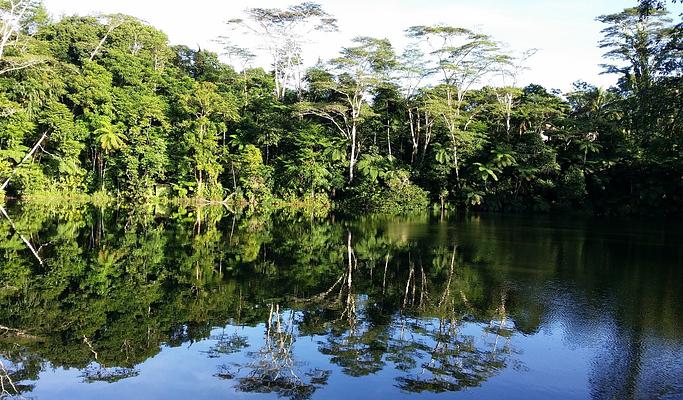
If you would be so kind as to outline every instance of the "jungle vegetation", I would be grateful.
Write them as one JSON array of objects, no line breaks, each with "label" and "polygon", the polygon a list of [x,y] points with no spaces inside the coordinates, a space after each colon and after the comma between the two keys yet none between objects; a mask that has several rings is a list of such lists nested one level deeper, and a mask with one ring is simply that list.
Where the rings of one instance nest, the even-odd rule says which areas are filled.
[{"label": "jungle vegetation", "polygon": [[[648,1],[597,19],[605,25],[599,46],[605,50],[604,72],[620,77],[616,87],[602,88],[578,81],[568,94],[536,85],[518,86],[518,78],[533,50],[512,54],[493,37],[469,28],[439,25],[405,27],[411,44],[400,50],[383,38],[358,37],[341,49],[337,58],[303,69],[301,44],[308,32],[326,33],[337,29],[335,18],[313,2],[278,9],[248,9],[243,18],[229,20],[222,42],[231,65],[221,61],[222,55],[181,45],[171,46],[166,35],[143,21],[124,15],[69,16],[53,21],[38,0],[0,0],[0,194],[14,198],[30,198],[50,194],[73,198],[113,199],[133,205],[166,198],[182,198],[200,202],[220,202],[265,207],[274,204],[312,204],[370,211],[400,211],[437,206],[503,211],[541,211],[568,209],[604,214],[683,213],[683,90],[682,25],[657,2]],[[240,46],[238,31],[250,31],[263,40],[273,62],[268,69],[250,67],[255,50]]]}]

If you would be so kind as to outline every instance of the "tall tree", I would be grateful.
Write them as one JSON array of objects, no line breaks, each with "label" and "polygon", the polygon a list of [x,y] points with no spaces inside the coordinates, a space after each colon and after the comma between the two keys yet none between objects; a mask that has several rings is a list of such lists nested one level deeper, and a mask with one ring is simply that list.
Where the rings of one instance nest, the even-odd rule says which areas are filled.
[{"label": "tall tree", "polygon": [[[655,11],[664,9],[668,0],[639,0],[639,4],[638,8],[641,15],[645,16],[650,14]],[[680,3],[682,0],[671,0],[671,3]]]},{"label": "tall tree", "polygon": [[[397,79],[403,97],[407,115],[410,133],[411,145],[411,163],[414,162],[419,150],[420,143],[423,143],[425,150],[429,143],[429,119],[420,99],[421,89],[425,82],[433,72],[426,58],[423,50],[417,45],[413,43],[407,46],[398,59],[397,72],[398,74]],[[421,124],[420,115],[421,110],[425,112],[425,124]],[[425,126],[426,131],[424,137],[422,137],[421,127]]]},{"label": "tall tree", "polygon": [[538,51],[535,49],[530,49],[523,52],[518,56],[503,60],[498,65],[498,73],[501,80],[502,86],[496,89],[496,95],[498,102],[502,105],[505,118],[505,124],[506,134],[510,135],[511,127],[511,120],[513,108],[515,104],[515,99],[521,94],[521,90],[517,87],[521,73],[527,68],[525,63]]},{"label": "tall tree", "polygon": [[32,66],[43,62],[44,58],[36,55],[28,56],[26,50],[29,45],[38,25],[46,21],[46,14],[40,0],[0,0],[0,75]]},{"label": "tall tree", "polygon": [[507,61],[507,57],[501,54],[498,44],[488,35],[480,34],[464,28],[441,25],[433,26],[413,26],[407,30],[407,34],[428,49],[437,76],[442,84],[433,91],[430,101],[430,106],[442,119],[447,128],[451,143],[452,161],[458,181],[460,177],[460,163],[459,148],[473,140],[467,129],[474,113],[464,110],[466,94],[478,84],[485,76],[493,71],[496,65]]},{"label": "tall tree", "polygon": [[355,165],[360,155],[363,133],[359,131],[360,125],[372,112],[367,101],[372,89],[381,86],[388,78],[391,70],[395,64],[395,55],[391,44],[388,40],[365,37],[360,37],[353,39],[356,46],[344,48],[341,52],[341,56],[331,61],[329,65],[331,73],[324,72],[315,74],[309,74],[311,87],[315,90],[329,93],[327,101],[319,102],[304,102],[300,104],[298,110],[301,115],[315,115],[331,123],[335,128],[347,141],[349,148],[348,162],[349,182],[353,182]]},{"label": "tall tree", "polygon": [[[229,26],[235,28],[241,28],[242,32],[253,35],[260,43],[261,48],[266,51],[271,59],[275,80],[275,94],[279,99],[283,99],[287,89],[293,86],[298,91],[301,87],[301,71],[303,60],[303,47],[315,32],[329,32],[337,30],[336,19],[326,12],[318,3],[304,2],[284,9],[276,8],[250,8],[245,11],[246,19],[232,19],[227,22]],[[234,47],[232,38],[222,38],[227,48]]]},{"label": "tall tree", "polygon": [[608,25],[602,32],[604,36],[600,43],[600,47],[607,50],[604,57],[617,63],[607,64],[602,64],[606,73],[614,73],[622,75],[620,83],[624,89],[631,91],[637,96],[652,86],[660,74],[667,60],[673,55],[663,51],[666,47],[671,35],[670,18],[666,17],[668,13],[663,10],[656,11],[642,18],[636,8],[628,8],[619,13],[597,17],[598,21]]},{"label": "tall tree", "polygon": [[637,8],[630,8],[615,14],[601,16],[596,19],[608,26],[602,30],[604,36],[600,43],[600,47],[607,50],[604,57],[614,62],[603,65],[605,73],[615,74],[619,75],[619,87],[627,98],[631,112],[632,126],[638,142],[651,142],[653,129],[659,123],[661,107],[662,82],[669,81],[669,67],[683,55],[683,49],[672,46],[676,32],[665,10],[656,10],[642,17]]}]

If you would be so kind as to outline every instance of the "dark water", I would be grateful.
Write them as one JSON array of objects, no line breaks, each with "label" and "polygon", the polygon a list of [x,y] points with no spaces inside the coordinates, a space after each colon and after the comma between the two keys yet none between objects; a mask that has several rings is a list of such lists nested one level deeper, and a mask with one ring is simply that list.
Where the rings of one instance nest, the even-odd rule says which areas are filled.
[{"label": "dark water", "polygon": [[393,218],[369,217],[352,220],[275,215],[233,215],[223,209],[146,211],[102,211],[85,208],[28,206],[8,210],[11,220],[0,221],[0,373],[4,398],[69,399],[201,399],[238,398],[333,399],[377,398],[578,399],[683,399],[683,230],[678,222],[666,221],[507,217],[485,215],[441,218],[429,215]]}]

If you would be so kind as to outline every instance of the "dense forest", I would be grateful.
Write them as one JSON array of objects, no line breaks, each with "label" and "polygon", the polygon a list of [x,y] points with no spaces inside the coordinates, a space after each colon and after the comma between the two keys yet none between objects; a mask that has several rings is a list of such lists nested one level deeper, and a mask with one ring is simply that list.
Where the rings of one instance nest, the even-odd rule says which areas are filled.
[{"label": "dense forest", "polygon": [[[580,81],[569,94],[535,85],[518,86],[518,79],[534,49],[512,54],[494,37],[466,28],[441,25],[406,27],[410,45],[398,50],[387,39],[359,37],[340,50],[339,57],[305,69],[302,60],[303,43],[309,34],[336,31],[336,19],[316,3],[303,3],[282,9],[248,9],[242,19],[229,20],[223,39],[224,55],[185,46],[171,46],[165,34],[139,19],[123,15],[71,16],[52,21],[39,0],[0,0],[0,195],[15,198],[50,196],[118,201],[133,204],[174,198],[265,207],[282,204],[375,211],[405,211],[429,206],[505,211],[546,211],[564,208],[602,214],[683,214],[683,25],[656,2],[649,1],[597,18],[603,25],[604,72],[620,77],[617,86],[605,89]],[[255,50],[240,45],[241,32],[250,32],[264,43],[258,50],[270,54],[270,68],[252,68]]]}]

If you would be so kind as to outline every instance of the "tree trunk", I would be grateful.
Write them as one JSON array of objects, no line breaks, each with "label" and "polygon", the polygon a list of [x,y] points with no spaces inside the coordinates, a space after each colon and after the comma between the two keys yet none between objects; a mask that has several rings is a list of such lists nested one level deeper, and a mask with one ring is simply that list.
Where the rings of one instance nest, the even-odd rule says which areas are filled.
[{"label": "tree trunk", "polygon": [[[422,157],[421,161],[424,161],[429,145],[431,141],[432,129],[433,121],[430,122],[429,115],[425,110],[425,136],[424,140]],[[418,133],[420,130],[420,120],[418,115]]]},{"label": "tree trunk", "polygon": [[0,190],[5,190],[10,180],[16,173],[19,167],[31,157],[41,145],[41,144],[47,137],[47,132],[45,132],[30,151],[17,165],[13,170],[9,177],[3,182],[2,186],[0,186]]},{"label": "tree trunk", "polygon": [[356,156],[356,139],[357,129],[355,121],[352,126],[351,133],[351,153],[349,163],[349,183],[352,183],[354,176],[354,171]]},{"label": "tree trunk", "polygon": [[4,208],[0,206],[0,211],[9,222],[14,231],[16,232],[24,243],[29,249],[38,261],[40,265],[43,265],[43,262],[37,251],[31,243],[25,236],[20,233],[12,220]]},{"label": "tree trunk", "polygon": [[453,144],[452,142],[453,147],[453,151],[454,161],[453,160],[456,176],[456,180],[458,183],[460,182],[459,177],[459,164],[457,146],[455,138],[455,133],[453,132],[451,133]]},{"label": "tree trunk", "polygon": [[105,181],[106,163],[106,159],[105,161],[103,157],[101,157],[100,162],[101,175],[100,180],[101,178],[101,190],[103,191],[105,187]]},{"label": "tree trunk", "polygon": [[3,12],[3,17],[2,32],[0,32],[2,36],[0,40],[0,61],[3,57],[5,48],[14,34],[16,33],[17,29],[23,29],[24,27],[15,25],[13,21],[22,21],[24,15],[28,7],[28,2],[20,1],[16,3],[10,1],[9,10]]},{"label": "tree trunk", "polygon": [[412,108],[408,108],[409,123],[412,145],[411,160],[411,164],[413,164],[415,160],[415,156],[417,155],[419,144],[419,110],[418,113],[418,130],[416,133],[414,117],[413,115]]},{"label": "tree trunk", "polygon": [[105,34],[91,54],[90,53],[89,61],[92,61],[106,41],[111,33],[123,23],[123,21],[121,20],[116,20],[112,19],[106,33]]},{"label": "tree trunk", "polygon": [[274,61],[274,76],[275,86],[276,98],[280,100],[280,80],[278,64],[278,60],[276,58]]},{"label": "tree trunk", "polygon": [[391,159],[392,156],[392,152],[390,134],[390,123],[388,118],[387,123],[387,138],[388,150],[388,154]]},{"label": "tree trunk", "polygon": [[507,101],[506,106],[506,134],[509,135],[511,128],[511,117],[512,103],[513,97],[512,99],[512,94],[507,94],[506,101]]}]

